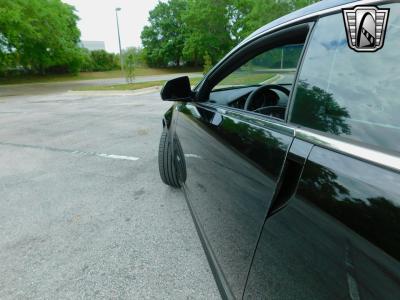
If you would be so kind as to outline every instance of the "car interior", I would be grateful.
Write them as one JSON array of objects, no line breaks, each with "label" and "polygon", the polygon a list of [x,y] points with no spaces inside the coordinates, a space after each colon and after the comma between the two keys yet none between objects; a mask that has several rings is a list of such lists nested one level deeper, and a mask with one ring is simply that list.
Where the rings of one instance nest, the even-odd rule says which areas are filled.
[{"label": "car interior", "polygon": [[211,92],[210,103],[215,103],[226,106],[239,109],[250,111],[277,118],[284,119],[290,93],[292,88],[292,84],[261,84],[253,86],[240,88],[235,88],[223,90],[219,90]]},{"label": "car interior", "polygon": [[207,99],[206,103],[243,110],[272,117],[284,121],[289,102],[289,97],[293,87],[298,64],[309,29],[310,24],[302,24],[293,28],[280,31],[260,38],[256,41],[239,49],[235,55],[225,61],[212,72],[202,85],[199,91],[200,99]]}]

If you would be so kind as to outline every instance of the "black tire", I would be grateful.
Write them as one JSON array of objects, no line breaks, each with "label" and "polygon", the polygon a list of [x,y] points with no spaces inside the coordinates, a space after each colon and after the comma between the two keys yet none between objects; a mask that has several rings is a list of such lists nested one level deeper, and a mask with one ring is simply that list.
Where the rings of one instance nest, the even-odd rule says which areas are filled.
[{"label": "black tire", "polygon": [[172,144],[168,136],[168,131],[164,129],[161,136],[160,140],[158,157],[159,169],[160,174],[161,178],[164,183],[173,187],[179,188],[180,186],[178,175],[176,170],[175,161],[173,157]]}]

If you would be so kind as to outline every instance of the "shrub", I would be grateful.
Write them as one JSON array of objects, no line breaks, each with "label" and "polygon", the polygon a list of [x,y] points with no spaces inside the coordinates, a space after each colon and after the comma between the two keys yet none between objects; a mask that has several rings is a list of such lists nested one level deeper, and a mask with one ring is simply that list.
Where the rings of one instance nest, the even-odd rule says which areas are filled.
[{"label": "shrub", "polygon": [[106,52],[105,50],[96,50],[90,52],[92,63],[92,71],[106,71],[111,70],[116,68],[115,62],[114,58],[115,54]]}]

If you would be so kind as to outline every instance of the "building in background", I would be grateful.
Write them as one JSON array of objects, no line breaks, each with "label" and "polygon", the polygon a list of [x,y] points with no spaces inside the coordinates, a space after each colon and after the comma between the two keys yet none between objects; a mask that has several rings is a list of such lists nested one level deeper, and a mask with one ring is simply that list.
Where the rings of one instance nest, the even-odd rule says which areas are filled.
[{"label": "building in background", "polygon": [[89,50],[89,51],[100,50],[105,50],[105,42],[103,41],[81,41],[80,45],[81,45],[82,48],[85,48]]}]

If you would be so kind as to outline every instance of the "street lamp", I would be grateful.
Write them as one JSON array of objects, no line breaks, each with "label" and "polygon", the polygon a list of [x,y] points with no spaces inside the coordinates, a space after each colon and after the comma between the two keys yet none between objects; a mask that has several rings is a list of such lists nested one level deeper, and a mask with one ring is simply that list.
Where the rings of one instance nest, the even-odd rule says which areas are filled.
[{"label": "street lamp", "polygon": [[119,8],[115,8],[116,15],[117,29],[118,34],[119,48],[120,57],[121,71],[123,71],[123,63],[122,52],[121,45],[120,32],[119,28],[118,11],[119,11],[122,9],[118,7]]}]

